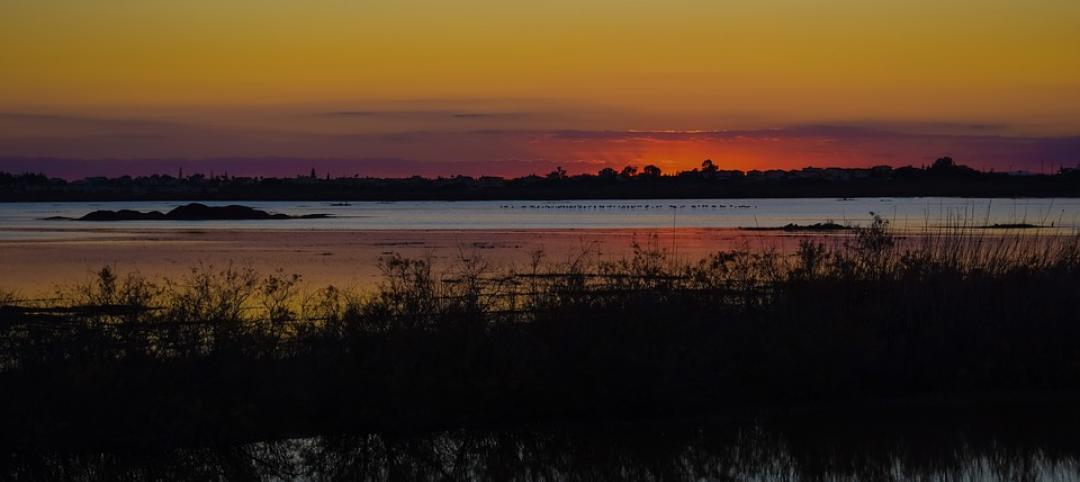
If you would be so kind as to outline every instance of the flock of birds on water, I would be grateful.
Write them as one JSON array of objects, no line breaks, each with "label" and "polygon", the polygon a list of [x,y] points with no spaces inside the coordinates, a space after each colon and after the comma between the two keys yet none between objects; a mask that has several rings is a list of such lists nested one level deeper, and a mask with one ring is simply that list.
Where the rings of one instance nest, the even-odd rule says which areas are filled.
[{"label": "flock of birds on water", "polygon": [[665,209],[710,209],[731,208],[744,209],[754,207],[750,205],[697,204],[687,205],[638,204],[585,204],[563,205],[535,204],[533,205],[522,205],[518,206],[510,205],[499,205],[503,209],[557,209],[580,210],[616,209],[625,210]]}]

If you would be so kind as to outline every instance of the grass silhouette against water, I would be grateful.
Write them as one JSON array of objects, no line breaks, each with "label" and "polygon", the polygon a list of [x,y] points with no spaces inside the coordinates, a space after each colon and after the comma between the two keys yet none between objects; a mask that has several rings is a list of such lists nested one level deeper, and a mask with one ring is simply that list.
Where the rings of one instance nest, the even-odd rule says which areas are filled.
[{"label": "grass silhouette against water", "polygon": [[338,433],[533,424],[556,420],[596,421],[698,415],[734,415],[825,406],[906,401],[933,403],[1066,398],[1080,388],[1080,244],[1076,237],[997,236],[956,228],[903,239],[890,233],[886,222],[879,220],[830,245],[807,240],[793,253],[748,249],[723,252],[692,262],[677,260],[661,249],[642,247],[626,258],[604,261],[586,255],[555,263],[537,253],[527,265],[501,269],[467,255],[440,271],[428,259],[385,258],[383,284],[373,293],[304,289],[298,277],[278,273],[263,277],[248,268],[198,269],[182,279],[159,281],[102,270],[96,280],[46,302],[20,303],[8,295],[0,309],[0,442],[17,447],[162,446],[239,442]]}]

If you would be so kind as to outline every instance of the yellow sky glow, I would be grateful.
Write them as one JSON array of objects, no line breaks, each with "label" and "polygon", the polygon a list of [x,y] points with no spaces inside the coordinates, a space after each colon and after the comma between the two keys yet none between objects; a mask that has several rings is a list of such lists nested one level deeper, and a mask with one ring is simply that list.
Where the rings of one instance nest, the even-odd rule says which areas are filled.
[{"label": "yellow sky glow", "polygon": [[840,118],[960,119],[1045,124],[1048,130],[1075,129],[1080,73],[1080,2],[1051,0],[930,2],[768,1],[747,5],[692,1],[643,2],[609,1],[579,2],[409,1],[388,2],[248,0],[220,1],[104,0],[9,0],[0,19],[0,67],[0,103],[7,105],[111,105],[251,103],[461,97],[557,98],[670,113],[745,113],[792,121]]}]

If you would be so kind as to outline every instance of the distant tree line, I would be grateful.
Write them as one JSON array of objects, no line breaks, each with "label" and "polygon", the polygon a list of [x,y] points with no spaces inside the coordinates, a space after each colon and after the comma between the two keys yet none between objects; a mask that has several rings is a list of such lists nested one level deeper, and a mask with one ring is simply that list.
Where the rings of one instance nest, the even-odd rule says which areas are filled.
[{"label": "distant tree line", "polygon": [[571,175],[560,167],[543,176],[534,174],[516,178],[459,176],[431,178],[416,176],[405,178],[343,177],[319,176],[316,171],[290,178],[252,177],[202,174],[105,177],[90,177],[73,182],[39,173],[16,174],[0,172],[0,201],[191,200],[444,200],[661,198],[805,197],[952,196],[1080,197],[1080,168],[1063,168],[1053,175],[979,171],[944,157],[925,167],[816,168],[811,167],[795,170],[725,170],[708,158],[698,168],[667,174],[655,165],[627,166],[620,170],[606,167],[593,174]]}]

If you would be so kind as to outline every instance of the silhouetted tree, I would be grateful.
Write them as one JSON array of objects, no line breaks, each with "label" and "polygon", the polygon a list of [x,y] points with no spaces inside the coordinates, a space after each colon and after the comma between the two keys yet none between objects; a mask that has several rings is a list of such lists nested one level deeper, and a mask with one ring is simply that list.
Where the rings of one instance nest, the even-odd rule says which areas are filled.
[{"label": "silhouetted tree", "polygon": [[937,159],[928,170],[931,175],[938,176],[965,176],[978,174],[977,171],[967,166],[956,164],[951,157],[943,157]]},{"label": "silhouetted tree", "polygon": [[718,168],[711,159],[707,159],[702,162],[701,167],[701,171],[697,174],[701,177],[707,179],[712,179],[717,176]]},{"label": "silhouetted tree", "polygon": [[950,157],[944,157],[936,159],[930,169],[934,171],[950,171],[956,167],[954,160]]},{"label": "silhouetted tree", "polygon": [[564,168],[560,167],[555,167],[557,168],[546,175],[547,179],[559,180],[567,178],[567,172]]}]

